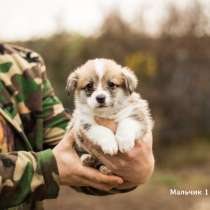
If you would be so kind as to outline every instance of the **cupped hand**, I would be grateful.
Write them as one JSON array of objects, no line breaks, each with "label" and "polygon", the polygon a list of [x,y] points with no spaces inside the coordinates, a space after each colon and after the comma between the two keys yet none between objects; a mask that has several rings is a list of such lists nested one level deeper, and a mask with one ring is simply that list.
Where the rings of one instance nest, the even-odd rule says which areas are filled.
[{"label": "cupped hand", "polygon": [[82,164],[78,156],[73,147],[74,140],[74,136],[73,131],[69,131],[59,143],[53,150],[54,155],[56,159],[59,173],[60,181],[61,185],[76,186],[89,186],[102,190],[108,191],[114,187],[115,187],[123,183],[123,181],[121,177],[110,175],[105,175],[101,173],[97,170],[82,165]]}]

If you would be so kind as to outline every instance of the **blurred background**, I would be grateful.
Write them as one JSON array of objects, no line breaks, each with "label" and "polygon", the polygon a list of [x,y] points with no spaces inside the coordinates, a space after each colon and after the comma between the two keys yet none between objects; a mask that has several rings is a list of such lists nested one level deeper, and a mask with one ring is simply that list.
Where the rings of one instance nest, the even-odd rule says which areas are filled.
[{"label": "blurred background", "polygon": [[175,1],[169,0],[128,0],[79,0],[75,1],[71,0],[37,0],[5,1],[1,0],[0,13],[0,42],[13,43],[33,49],[42,55],[46,63],[49,77],[56,91],[66,108],[73,110],[73,99],[66,96],[65,89],[66,79],[69,73],[88,59],[98,57],[112,58],[123,65],[127,65],[138,75],[139,81],[138,91],[149,101],[155,121],[154,138],[154,150],[156,161],[156,167],[155,172],[150,182],[130,193],[105,197],[93,197],[77,193],[70,189],[63,188],[58,199],[45,202],[46,209],[70,209],[79,210],[84,209],[103,210],[107,209],[112,210],[138,209],[145,210],[158,209],[185,210],[210,210],[210,196],[192,196],[178,197],[170,196],[169,188],[184,189],[210,189],[210,42],[210,0],[179,0]]}]

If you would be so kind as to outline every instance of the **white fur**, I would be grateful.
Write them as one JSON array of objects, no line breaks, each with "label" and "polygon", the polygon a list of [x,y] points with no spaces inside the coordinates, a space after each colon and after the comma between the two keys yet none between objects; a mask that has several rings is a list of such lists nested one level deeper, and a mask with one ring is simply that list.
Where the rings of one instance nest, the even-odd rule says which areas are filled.
[{"label": "white fur", "polygon": [[116,133],[116,140],[118,143],[120,152],[127,152],[133,148],[135,144],[135,141],[138,137],[143,136],[143,133],[141,133],[141,124],[135,120],[134,120],[131,118],[126,118],[119,122],[119,124]]},{"label": "white fur", "polygon": [[99,77],[100,81],[101,80],[104,74],[104,62],[103,61],[99,59],[95,59],[95,66],[96,72]]},{"label": "white fur", "polygon": [[90,140],[91,139],[92,142],[97,145],[100,146],[104,153],[107,154],[113,155],[117,153],[118,151],[118,147],[117,143],[115,139],[115,136],[111,130],[103,126],[97,125],[93,125],[88,132],[88,136]]}]

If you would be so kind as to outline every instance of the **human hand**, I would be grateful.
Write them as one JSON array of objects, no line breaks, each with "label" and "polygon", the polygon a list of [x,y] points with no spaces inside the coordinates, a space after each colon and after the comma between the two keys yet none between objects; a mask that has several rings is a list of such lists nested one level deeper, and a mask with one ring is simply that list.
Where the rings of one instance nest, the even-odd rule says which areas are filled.
[{"label": "human hand", "polygon": [[78,156],[73,147],[74,137],[73,131],[71,130],[72,131],[68,132],[55,148],[53,150],[54,155],[56,159],[59,173],[60,181],[61,185],[76,186],[89,186],[102,190],[108,191],[117,186],[123,183],[123,181],[121,177],[115,176],[105,175],[94,169],[89,167],[83,166]]}]

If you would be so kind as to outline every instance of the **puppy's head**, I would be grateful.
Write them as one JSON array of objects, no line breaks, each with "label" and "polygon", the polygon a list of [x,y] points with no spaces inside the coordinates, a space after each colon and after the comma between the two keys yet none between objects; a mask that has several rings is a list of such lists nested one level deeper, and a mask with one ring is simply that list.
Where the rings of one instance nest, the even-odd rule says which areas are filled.
[{"label": "puppy's head", "polygon": [[101,59],[88,60],[85,64],[78,68],[72,73],[69,75],[66,88],[68,94],[74,92],[76,99],[79,103],[86,104],[93,109],[100,109],[118,106],[123,103],[130,94],[134,91],[137,86],[137,79],[133,72],[126,67],[122,67],[113,61],[108,59]]}]

